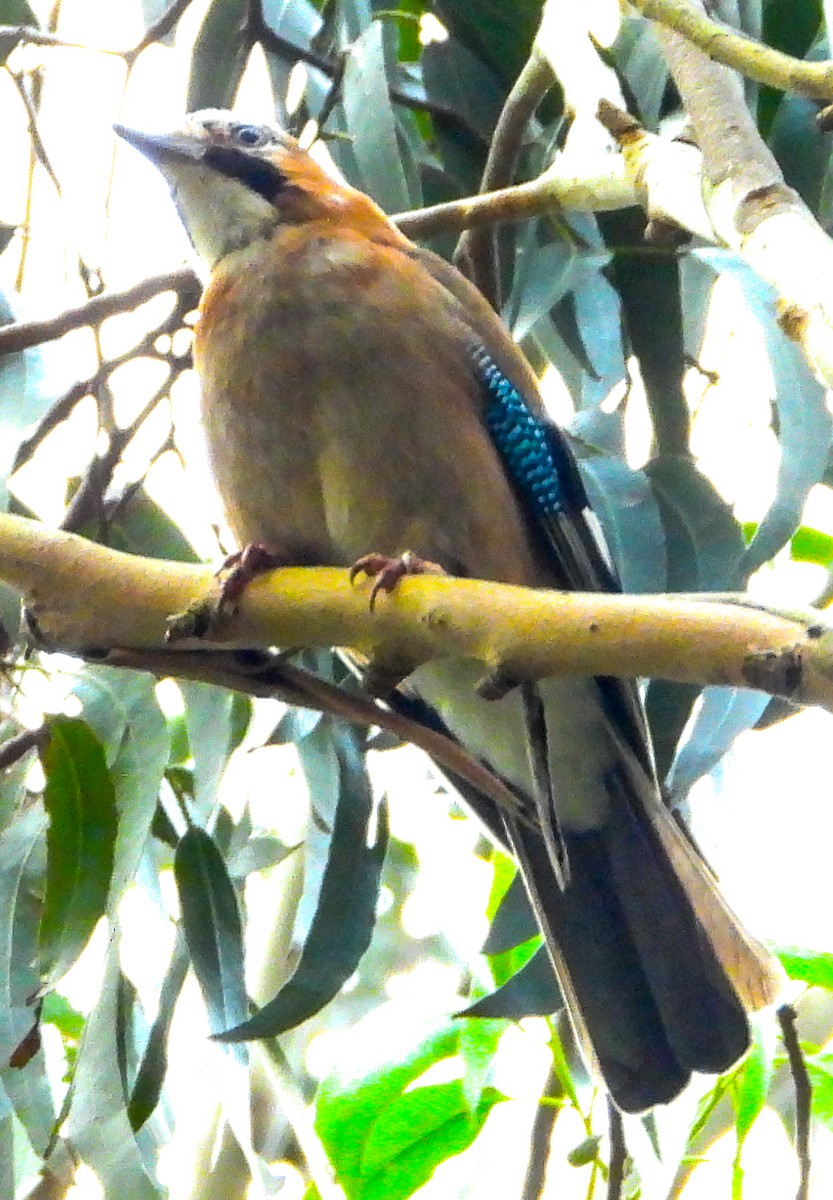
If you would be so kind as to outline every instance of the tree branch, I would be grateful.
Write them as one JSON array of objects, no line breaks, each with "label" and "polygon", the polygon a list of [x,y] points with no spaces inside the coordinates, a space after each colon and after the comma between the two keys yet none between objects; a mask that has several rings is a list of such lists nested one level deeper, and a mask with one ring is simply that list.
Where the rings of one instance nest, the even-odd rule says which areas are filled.
[{"label": "tree branch", "polygon": [[777,315],[783,331],[800,345],[820,381],[833,387],[833,243],[795,191],[787,186],[775,158],[761,138],[744,99],[738,76],[712,61],[679,33],[660,27],[659,35],[669,67],[689,116],[702,154],[703,198],[717,240],[737,251],[777,292]]},{"label": "tree branch", "polygon": [[[465,658],[483,663],[483,694],[498,694],[506,682],[560,675],[648,676],[688,682],[752,687],[804,704],[819,704],[833,710],[833,628],[817,610],[777,614],[745,602],[721,603],[708,596],[643,595],[633,596],[536,590],[476,580],[426,576],[406,579],[370,613],[367,586],[350,586],[348,571],[338,568],[285,568],[256,579],[244,595],[238,615],[218,622],[209,642],[190,639],[176,645],[185,656],[212,646],[237,649],[268,646],[351,647],[386,676],[404,675],[434,657]],[[146,651],[164,649],[170,614],[201,605],[218,590],[210,568],[124,554],[22,518],[2,515],[0,519],[0,577],[23,594],[33,635],[50,648],[86,653],[120,647]]]},{"label": "tree branch", "polygon": [[0,355],[17,352],[61,337],[72,330],[96,324],[113,315],[131,310],[167,291],[172,291],[184,295],[193,294],[195,308],[199,297],[199,282],[193,269],[183,267],[176,270],[152,277],[122,291],[103,294],[51,318],[39,321],[21,322],[0,328]]},{"label": "tree branch", "polygon": [[791,91],[819,100],[830,100],[833,96],[833,60],[810,62],[797,59],[758,42],[708,17],[706,13],[686,0],[630,0],[631,4],[647,18],[680,35],[714,61],[735,69],[746,77],[784,92]]}]

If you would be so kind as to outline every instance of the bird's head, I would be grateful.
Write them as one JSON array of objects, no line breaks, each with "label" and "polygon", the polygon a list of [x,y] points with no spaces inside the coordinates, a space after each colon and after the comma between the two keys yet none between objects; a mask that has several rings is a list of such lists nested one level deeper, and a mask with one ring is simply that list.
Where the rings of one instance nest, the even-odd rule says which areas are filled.
[{"label": "bird's head", "polygon": [[181,218],[199,256],[212,268],[229,253],[270,235],[280,225],[316,221],[336,221],[356,226],[380,225],[398,234],[370,198],[331,177],[290,135],[272,126],[244,122],[225,111],[206,110],[189,115],[181,128],[166,134],[147,133],[116,124],[116,132],[155,164],[168,183]]}]

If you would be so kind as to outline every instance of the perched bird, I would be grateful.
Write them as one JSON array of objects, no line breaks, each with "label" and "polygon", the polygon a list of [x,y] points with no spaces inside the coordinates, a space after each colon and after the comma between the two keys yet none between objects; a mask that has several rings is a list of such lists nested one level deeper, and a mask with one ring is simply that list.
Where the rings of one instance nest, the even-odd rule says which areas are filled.
[{"label": "perched bird", "polygon": [[[533,372],[486,301],[454,267],[410,242],[369,197],[334,179],[286,133],[213,110],[190,115],[181,130],[164,136],[116,129],[162,171],[191,240],[210,270],[193,348],[211,462],[231,530],[240,543],[277,546],[285,563],[348,565],[360,562],[391,587],[406,549],[454,574],[540,588],[611,590],[617,585],[588,519],[588,500],[565,437],[546,416]],[[719,894],[712,876],[663,804],[636,684],[609,678],[545,680],[488,701],[475,692],[482,665],[444,660],[421,666],[405,685],[447,730],[518,795],[527,819],[516,820],[472,795],[474,806],[517,859],[579,1041],[620,1109],[637,1112],[673,1098],[695,1072],[720,1073],[746,1052],[749,1037],[746,1013],[775,1000],[781,976],[769,954],[749,936]]]}]

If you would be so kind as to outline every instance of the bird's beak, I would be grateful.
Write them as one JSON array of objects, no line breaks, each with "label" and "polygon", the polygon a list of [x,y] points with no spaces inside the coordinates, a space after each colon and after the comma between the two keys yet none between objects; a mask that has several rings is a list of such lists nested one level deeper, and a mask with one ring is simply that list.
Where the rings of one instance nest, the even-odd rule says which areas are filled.
[{"label": "bird's beak", "polygon": [[142,153],[153,162],[158,165],[167,160],[176,159],[189,159],[197,162],[204,156],[205,146],[198,139],[182,133],[154,134],[138,130],[116,123],[113,127],[116,134]]}]

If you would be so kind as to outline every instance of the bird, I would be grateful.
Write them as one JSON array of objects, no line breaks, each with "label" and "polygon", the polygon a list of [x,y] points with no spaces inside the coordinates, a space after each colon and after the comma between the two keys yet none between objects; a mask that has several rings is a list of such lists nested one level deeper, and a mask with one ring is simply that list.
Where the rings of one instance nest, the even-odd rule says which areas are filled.
[{"label": "bird", "polygon": [[[377,604],[403,573],[425,569],[535,588],[610,591],[618,587],[566,435],[548,416],[534,372],[489,303],[453,265],[409,240],[369,196],[340,180],[281,128],[246,121],[223,110],[193,112],[172,132],[154,134],[116,125],[116,132],[153,163],[167,182],[183,225],[208,274],[195,332],[194,355],[210,463],[230,530],[240,547],[271,546],[284,564],[346,566],[376,576]],[[518,798],[518,812],[498,811],[490,798],[468,793],[472,806],[517,862],[583,1056],[620,1111],[642,1112],[674,1099],[695,1073],[720,1074],[743,1056],[750,1042],[748,1014],[776,1002],[783,982],[779,964],[730,911],[711,872],[664,803],[637,681],[609,678],[553,678],[506,688],[494,699],[478,690],[483,664],[446,660],[422,664],[396,692],[478,759]]]}]

